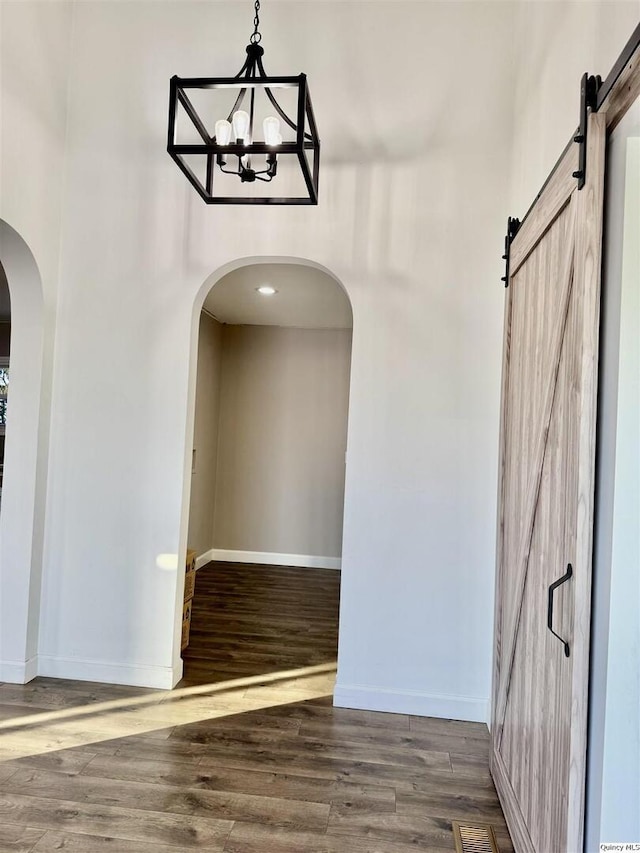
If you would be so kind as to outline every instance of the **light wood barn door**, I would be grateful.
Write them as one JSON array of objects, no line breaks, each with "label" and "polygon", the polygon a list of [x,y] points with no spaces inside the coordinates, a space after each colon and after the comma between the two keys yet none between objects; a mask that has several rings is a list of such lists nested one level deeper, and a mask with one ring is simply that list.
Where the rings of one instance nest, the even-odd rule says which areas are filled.
[{"label": "light wood barn door", "polygon": [[[605,116],[589,116],[586,185],[580,191],[572,174],[578,167],[578,144],[571,145],[512,242],[504,338],[494,682],[492,718],[492,772],[517,852],[582,853],[586,743],[599,311],[605,132]],[[553,634],[548,625],[549,589],[563,578],[553,591]]]}]

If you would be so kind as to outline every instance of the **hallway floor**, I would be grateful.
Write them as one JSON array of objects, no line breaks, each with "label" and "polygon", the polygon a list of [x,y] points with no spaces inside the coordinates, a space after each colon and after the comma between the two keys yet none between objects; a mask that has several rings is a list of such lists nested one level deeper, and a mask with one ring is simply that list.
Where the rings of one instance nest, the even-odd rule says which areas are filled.
[{"label": "hallway floor", "polygon": [[193,600],[190,644],[183,654],[185,665],[182,686],[189,684],[214,683],[234,678],[261,675],[323,664],[335,666],[337,657],[340,572],[330,570],[221,563],[210,563],[197,571],[195,596]]},{"label": "hallway floor", "polygon": [[193,849],[231,853],[442,853],[454,850],[451,820],[493,824],[502,853],[513,851],[488,769],[488,731],[481,724],[332,708],[331,697],[334,680],[339,575],[329,572],[218,565],[203,568],[197,575],[192,642],[185,663],[185,679],[173,692],[39,678],[26,685],[0,685],[0,851],[90,853],[172,853]]}]

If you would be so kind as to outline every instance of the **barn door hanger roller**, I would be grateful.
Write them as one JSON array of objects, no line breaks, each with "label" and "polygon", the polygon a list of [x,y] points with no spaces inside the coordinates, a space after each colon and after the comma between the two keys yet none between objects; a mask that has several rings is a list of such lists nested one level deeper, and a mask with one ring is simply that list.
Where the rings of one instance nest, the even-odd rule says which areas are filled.
[{"label": "barn door hanger roller", "polygon": [[519,230],[521,224],[519,218],[508,217],[507,228],[507,232],[505,236],[505,249],[502,258],[505,262],[505,275],[501,279],[504,283],[505,288],[509,286],[510,268],[510,251],[512,242]]},{"label": "barn door hanger roller", "polygon": [[[578,190],[583,189],[586,180],[587,140],[588,117],[589,111],[596,112],[599,106],[598,95],[601,90],[602,82],[600,77],[585,73],[581,80],[580,115],[580,124],[573,138],[573,142],[579,144],[579,168],[571,174],[578,180]],[[510,255],[511,245],[515,237],[528,215],[529,210],[522,221],[513,217],[508,217],[507,230],[505,238],[505,250],[502,258],[505,262],[505,274],[501,279],[505,287],[509,287],[510,273]],[[534,203],[541,197],[542,189],[536,197]],[[555,173],[556,165],[551,174]],[[545,183],[544,187],[550,178]]]},{"label": "barn door hanger roller", "polygon": [[578,189],[580,190],[584,187],[586,179],[587,155],[587,141],[588,113],[597,111],[598,105],[598,93],[602,85],[601,76],[588,75],[586,72],[581,79],[580,98],[580,122],[578,131],[574,137],[574,142],[580,145],[578,170],[571,173],[578,181]]},{"label": "barn door hanger roller", "polygon": [[[577,143],[580,147],[578,169],[571,174],[578,180],[578,189],[582,189],[586,183],[588,115],[600,111],[622,74],[629,69],[629,63],[633,63],[637,51],[640,46],[640,24],[638,24],[609,73],[603,82],[600,76],[585,74],[581,77],[580,96],[580,124],[569,144]],[[518,230],[526,221],[531,211],[554,174],[558,166],[563,160],[567,150],[565,149],[540,190],[529,209],[521,220],[509,218],[503,258],[506,262],[506,273],[502,280],[507,288],[509,285],[509,257],[511,244]]]}]

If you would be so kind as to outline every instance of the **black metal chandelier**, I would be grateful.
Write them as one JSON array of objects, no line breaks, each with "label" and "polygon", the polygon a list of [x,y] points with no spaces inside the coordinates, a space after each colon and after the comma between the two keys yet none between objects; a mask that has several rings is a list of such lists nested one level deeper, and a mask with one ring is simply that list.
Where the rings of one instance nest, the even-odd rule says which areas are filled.
[{"label": "black metal chandelier", "polygon": [[264,69],[259,24],[260,0],[255,0],[254,30],[246,49],[247,59],[235,77],[207,78],[171,78],[167,150],[206,204],[317,204],[320,144],[305,74],[287,77],[268,77]]}]

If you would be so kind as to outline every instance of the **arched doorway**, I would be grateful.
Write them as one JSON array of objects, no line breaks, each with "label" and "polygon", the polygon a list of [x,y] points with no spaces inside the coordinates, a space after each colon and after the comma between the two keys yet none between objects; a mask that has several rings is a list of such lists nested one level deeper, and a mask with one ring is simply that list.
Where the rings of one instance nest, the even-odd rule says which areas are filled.
[{"label": "arched doorway", "polygon": [[8,394],[3,471],[2,501],[0,511],[0,680],[21,683],[27,682],[37,675],[38,624],[42,567],[42,538],[44,522],[45,459],[47,418],[43,418],[42,391],[44,344],[44,303],[41,279],[36,262],[27,244],[10,225],[0,219],[0,258],[10,297],[11,315],[10,389]]},{"label": "arched doorway", "polygon": [[[287,567],[287,571],[267,570],[253,578],[269,577],[305,587],[321,580],[320,571],[340,569],[351,355],[352,307],[343,285],[321,265],[296,258],[269,257],[246,259],[230,264],[207,279],[197,297],[194,313],[187,436],[195,435],[185,461],[185,498],[181,533],[186,547],[195,549],[200,566],[214,561],[230,570],[229,577],[250,577],[249,566]],[[221,376],[203,378],[203,346],[218,348]],[[325,573],[325,588],[333,587],[335,604],[334,630],[337,636],[339,572]],[[299,665],[320,663],[318,656],[329,655],[330,640],[323,651],[318,649]],[[202,394],[219,395],[219,404],[202,400]],[[234,574],[232,564],[240,564],[244,571]],[[214,443],[214,461],[206,445]],[[200,355],[200,380],[196,380]]]}]

